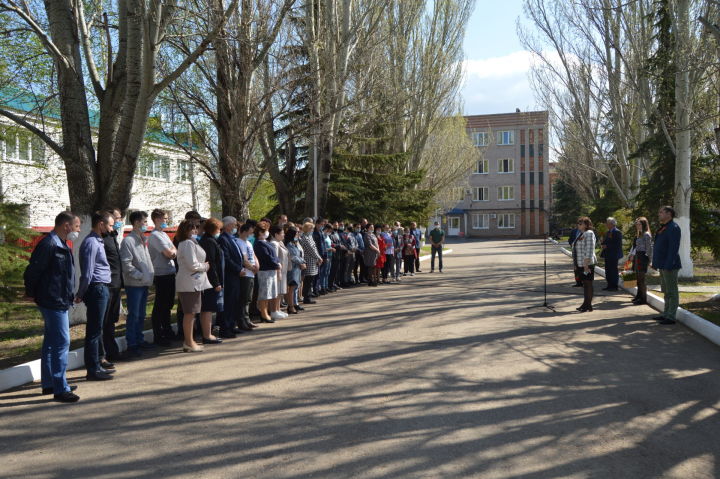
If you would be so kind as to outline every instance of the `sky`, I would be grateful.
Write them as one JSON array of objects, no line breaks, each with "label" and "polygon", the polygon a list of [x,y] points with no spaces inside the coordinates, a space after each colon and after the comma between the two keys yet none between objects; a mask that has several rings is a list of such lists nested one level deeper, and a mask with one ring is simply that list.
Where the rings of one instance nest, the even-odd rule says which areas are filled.
[{"label": "sky", "polygon": [[517,18],[522,15],[522,0],[476,0],[475,10],[469,21],[465,38],[465,84],[461,92],[464,105],[464,114],[470,115],[514,112],[517,107],[524,111],[538,109],[528,78],[530,56],[524,50],[517,36],[516,25]]}]

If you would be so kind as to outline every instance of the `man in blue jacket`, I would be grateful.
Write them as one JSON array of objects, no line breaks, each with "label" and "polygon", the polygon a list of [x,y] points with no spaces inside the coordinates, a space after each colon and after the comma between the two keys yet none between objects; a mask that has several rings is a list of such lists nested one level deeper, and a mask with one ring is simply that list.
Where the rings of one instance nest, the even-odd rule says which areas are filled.
[{"label": "man in blue jacket", "polygon": [[72,392],[76,388],[67,384],[66,376],[70,339],[68,311],[73,303],[74,298],[75,274],[72,251],[66,242],[77,239],[80,228],[80,219],[69,212],[62,212],[56,216],[54,229],[35,247],[24,274],[25,294],[35,302],[44,319],[44,334],[41,357],[41,381],[43,394],[54,394],[54,400],[67,403],[77,402],[80,398]]},{"label": "man in blue jacket", "polygon": [[225,264],[223,283],[224,287],[224,310],[220,327],[220,338],[232,338],[236,337],[236,325],[241,320],[240,299],[241,281],[243,266],[243,256],[240,248],[235,240],[235,235],[237,232],[237,219],[231,216],[227,216],[222,219],[223,225],[223,230],[217,241],[223,252]]},{"label": "man in blue jacket", "polygon": [[618,261],[623,257],[622,236],[622,232],[616,228],[617,222],[613,217],[608,217],[606,223],[608,230],[603,240],[602,245],[603,251],[601,255],[605,260],[605,267],[607,286],[604,290],[609,291],[617,291],[619,279],[618,266]]},{"label": "man in blue jacket", "polygon": [[679,252],[681,237],[681,230],[678,224],[674,222],[675,210],[669,206],[663,206],[659,211],[659,218],[661,225],[655,234],[652,262],[652,267],[660,272],[662,290],[664,294],[665,306],[663,314],[654,318],[662,324],[675,324],[676,314],[679,304],[678,279],[678,272],[681,267]]}]

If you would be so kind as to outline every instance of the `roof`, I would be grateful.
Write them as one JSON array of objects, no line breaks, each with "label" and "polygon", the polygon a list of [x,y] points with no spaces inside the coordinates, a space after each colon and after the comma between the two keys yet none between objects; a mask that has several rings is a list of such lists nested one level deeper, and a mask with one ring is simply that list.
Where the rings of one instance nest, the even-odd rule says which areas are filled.
[{"label": "roof", "polygon": [[466,123],[468,129],[516,126],[537,125],[547,125],[549,121],[549,115],[547,110],[539,111],[517,112],[497,114],[475,115],[464,116]]},{"label": "roof", "polygon": [[[38,114],[42,109],[42,115],[46,118],[59,121],[61,120],[59,103],[55,96],[48,101],[45,97],[39,96],[31,92],[12,87],[0,88],[0,105],[16,111],[33,114]],[[148,128],[145,135],[145,140],[151,142],[174,146],[189,146],[186,141],[182,142],[175,139],[171,136],[160,130],[152,129]],[[90,124],[92,128],[98,128],[100,120],[100,113],[95,110],[89,110]],[[187,136],[187,132],[183,133]]]}]

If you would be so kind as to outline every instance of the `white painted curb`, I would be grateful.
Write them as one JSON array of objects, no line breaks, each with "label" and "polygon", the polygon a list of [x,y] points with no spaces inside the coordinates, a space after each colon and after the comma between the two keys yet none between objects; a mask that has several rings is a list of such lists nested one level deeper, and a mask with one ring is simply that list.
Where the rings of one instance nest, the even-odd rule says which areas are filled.
[{"label": "white painted curb", "polygon": [[[40,359],[32,361],[9,368],[4,370],[0,370],[0,391],[2,391],[36,381],[41,378]],[[84,348],[80,348],[75,350],[70,351],[68,357],[68,370],[78,369],[84,367]],[[119,347],[120,351],[126,350],[126,337],[117,337],[116,341]],[[151,329],[144,331],[145,342],[153,342],[153,333]],[[431,254],[420,256],[420,261],[430,260]],[[452,249],[443,250],[443,256],[452,253]]]},{"label": "white painted curb", "polygon": [[[0,371],[0,391],[2,391],[33,382],[41,378],[40,358],[32,361],[9,368]],[[79,348],[68,353],[68,370],[78,369],[84,367],[84,348]],[[115,338],[121,352],[127,350],[125,336]],[[144,335],[145,342],[153,342],[153,330],[145,330]]]},{"label": "white painted curb", "polygon": [[[691,329],[715,344],[720,346],[720,326],[708,321],[693,313],[682,308],[677,309],[676,319],[680,322]],[[648,292],[647,298],[648,305],[660,312],[664,310],[665,303],[664,299]],[[573,255],[565,248],[559,245],[557,241],[550,239],[551,242],[560,248],[561,252],[570,257]],[[620,279],[621,286],[629,293],[634,294],[638,291],[636,287],[626,288],[622,285],[622,279]],[[605,270],[596,266],[595,271],[600,273],[605,278]]]}]

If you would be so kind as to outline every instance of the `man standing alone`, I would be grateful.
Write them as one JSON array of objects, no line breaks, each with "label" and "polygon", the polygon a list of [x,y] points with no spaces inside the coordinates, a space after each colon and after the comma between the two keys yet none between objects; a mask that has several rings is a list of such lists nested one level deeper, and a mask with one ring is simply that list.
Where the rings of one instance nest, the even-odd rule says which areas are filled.
[{"label": "man standing alone", "polygon": [[443,267],[442,253],[445,236],[445,232],[440,228],[440,224],[436,220],[433,230],[431,230],[429,234],[431,242],[431,269],[430,273],[434,273],[435,257],[437,253],[438,259],[439,272],[442,273]]},{"label": "man standing alone", "polygon": [[607,286],[604,290],[609,291],[617,291],[619,278],[618,267],[618,260],[623,257],[622,236],[621,231],[616,228],[617,222],[614,218],[610,217],[606,219],[606,225],[608,229],[601,246],[603,250],[602,256],[605,260],[605,267]]},{"label": "man standing alone", "polygon": [[681,229],[673,220],[675,216],[675,210],[669,206],[664,206],[659,211],[659,218],[661,225],[657,232],[655,237],[652,261],[652,267],[660,272],[662,290],[664,294],[665,306],[663,314],[655,318],[661,324],[667,325],[675,324],[676,314],[679,304],[678,279],[678,272],[681,267],[679,252],[681,237]]},{"label": "man standing alone", "polygon": [[87,373],[86,379],[90,381],[101,381],[113,379],[109,370],[102,368],[100,358],[102,335],[102,327],[109,299],[109,286],[111,282],[111,274],[105,251],[102,235],[110,232],[114,223],[114,218],[108,211],[93,213],[91,217],[91,232],[84,239],[79,250],[81,275],[78,289],[75,299],[75,303],[85,302],[87,310],[87,317],[84,347],[84,360]]},{"label": "man standing alone", "polygon": [[56,401],[68,403],[77,402],[80,398],[71,391],[76,388],[67,384],[66,373],[70,340],[68,311],[73,302],[74,274],[74,265],[72,252],[65,241],[77,237],[80,227],[80,220],[68,212],[63,212],[57,215],[54,228],[34,249],[24,274],[25,294],[35,302],[44,319],[44,334],[41,358],[41,381],[43,394],[53,394]]}]

